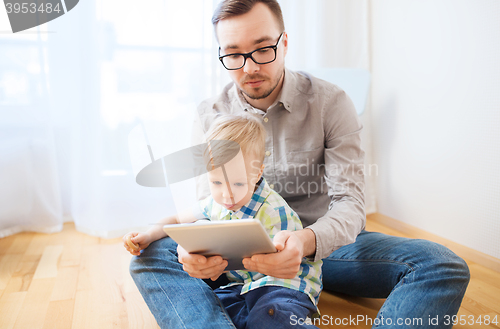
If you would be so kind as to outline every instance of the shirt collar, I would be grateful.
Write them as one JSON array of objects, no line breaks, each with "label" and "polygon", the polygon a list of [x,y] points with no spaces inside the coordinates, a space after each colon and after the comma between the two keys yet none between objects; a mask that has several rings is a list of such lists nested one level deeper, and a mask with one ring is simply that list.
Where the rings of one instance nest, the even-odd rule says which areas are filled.
[{"label": "shirt collar", "polygon": [[290,112],[292,111],[292,104],[297,93],[297,79],[295,75],[285,67],[285,76],[283,84],[282,90],[278,98],[279,99],[279,103],[283,104],[283,107]]},{"label": "shirt collar", "polygon": [[271,189],[268,184],[264,177],[261,177],[260,181],[257,183],[258,185],[249,202],[236,211],[234,212],[227,209],[223,207],[221,214],[221,218],[225,217],[229,215],[231,219],[243,219],[254,218],[256,214],[271,192]]},{"label": "shirt collar", "polygon": [[[296,94],[297,86],[297,79],[292,72],[285,68],[283,85],[281,90],[278,96],[276,101],[270,106],[268,110],[280,104],[283,104],[283,107],[290,112],[292,111],[292,106],[293,100]],[[264,111],[255,108],[249,104],[237,86],[234,83],[231,92],[238,105],[243,109],[250,112],[264,114]]]}]

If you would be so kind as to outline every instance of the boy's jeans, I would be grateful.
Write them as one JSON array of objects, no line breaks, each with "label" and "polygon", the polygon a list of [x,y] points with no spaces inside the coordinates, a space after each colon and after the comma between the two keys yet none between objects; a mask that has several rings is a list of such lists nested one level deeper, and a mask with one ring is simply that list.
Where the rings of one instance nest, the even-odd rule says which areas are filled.
[{"label": "boy's jeans", "polygon": [[275,329],[298,328],[306,328],[311,329],[318,328],[307,321],[308,316],[316,313],[316,308],[308,295],[296,290],[279,286],[264,286],[249,291],[241,296],[242,284],[221,289],[216,289],[215,291],[221,302],[225,307],[226,311],[230,316],[235,326],[240,329],[254,329],[271,328]]},{"label": "boy's jeans", "polygon": [[[373,323],[380,328],[401,328],[411,321],[414,327],[423,328],[452,328],[451,317],[457,313],[469,281],[469,271],[465,262],[444,246],[429,241],[389,236],[379,233],[362,231],[354,244],[342,247],[323,260],[323,282],[325,290],[363,297],[387,298]],[[234,328],[233,324],[212,289],[202,280],[189,277],[177,260],[176,243],[168,237],[152,243],[139,257],[133,257],[130,267],[131,274],[142,295],[161,328],[219,328]],[[328,318],[336,318],[335,314],[327,314]]]}]

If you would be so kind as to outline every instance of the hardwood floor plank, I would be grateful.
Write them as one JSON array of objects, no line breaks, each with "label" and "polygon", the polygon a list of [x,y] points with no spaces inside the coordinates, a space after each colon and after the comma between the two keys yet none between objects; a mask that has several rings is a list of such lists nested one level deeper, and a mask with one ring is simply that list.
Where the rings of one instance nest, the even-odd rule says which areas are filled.
[{"label": "hardwood floor plank", "polygon": [[121,258],[116,256],[121,253],[123,248],[115,242],[113,245],[103,244],[100,245],[101,251],[100,255],[101,259],[100,270],[101,272],[102,284],[106,286],[109,293],[105,298],[106,301],[110,303],[121,303],[125,301],[125,297],[124,276],[129,274],[127,272],[123,273],[121,266]]},{"label": "hardwood floor plank", "polygon": [[71,328],[74,329],[99,328],[104,328],[104,327],[97,318],[99,317],[99,307],[95,306],[99,303],[97,294],[95,292],[88,290],[81,290],[76,292],[74,309]]},{"label": "hardwood floor plank", "polygon": [[98,237],[92,236],[85,234],[83,234],[82,237],[82,245],[86,246],[89,245],[95,245],[99,244],[100,240],[100,238]]},{"label": "hardwood floor plank", "polygon": [[126,300],[127,314],[128,324],[129,328],[149,328],[153,329],[155,328],[159,328],[154,317],[149,310],[146,305],[141,294],[137,291],[138,290],[126,293]]},{"label": "hardwood floor plank", "polygon": [[[490,320],[488,325],[484,323],[484,316],[487,315],[492,319],[495,317],[495,313],[479,313],[469,312],[466,308],[461,308],[457,315],[456,325],[452,328],[471,328],[475,329],[490,328],[500,328],[498,325],[492,324]],[[500,316],[496,315],[499,322],[500,320]],[[461,320],[465,321],[465,324],[461,324]],[[481,316],[481,319],[478,317]]]},{"label": "hardwood floor plank", "polygon": [[53,246],[49,245],[44,248],[42,256],[39,262],[33,278],[35,279],[50,278],[54,278],[57,276],[58,268],[58,262],[63,250],[63,246],[59,245],[57,246]]},{"label": "hardwood floor plank", "polygon": [[30,285],[37,266],[41,256],[29,256],[23,255],[21,260],[18,264],[15,271],[12,275],[5,290],[7,292],[16,292],[27,291]]},{"label": "hardwood floor plank", "polygon": [[[21,277],[17,277],[13,276],[9,281],[5,289],[5,293],[10,293],[26,291],[28,290],[29,285],[31,282],[32,274],[31,276]],[[24,281],[26,277],[27,281]]]},{"label": "hardwood floor plank", "polygon": [[6,254],[24,254],[36,233],[32,233],[24,232],[26,233],[21,233],[11,236],[15,239],[14,240],[7,249]]},{"label": "hardwood floor plank", "polygon": [[15,272],[17,267],[20,262],[22,258],[22,254],[6,254],[0,257],[0,290],[6,289],[8,283],[11,278]]},{"label": "hardwood floor plank", "polygon": [[47,313],[43,326],[43,329],[64,329],[71,328],[73,315],[74,305],[75,302],[74,299],[67,299],[65,300],[59,300],[51,301],[48,306]]},{"label": "hardwood floor plank", "polygon": [[15,328],[38,329],[43,327],[49,304],[49,297],[55,284],[55,278],[44,278],[42,279],[33,279],[28,290],[15,324]]},{"label": "hardwood floor plank", "polygon": [[[35,328],[132,328],[159,328],[153,316],[148,308],[129,274],[129,264],[132,256],[125,251],[120,239],[107,240],[88,236],[77,231],[71,223],[66,223],[62,233],[48,235],[44,234],[23,233],[0,240],[0,247],[4,247],[0,255],[0,328],[30,329]],[[322,292],[319,307],[325,321],[318,326],[322,328],[371,328],[370,324],[385,300],[358,298]],[[500,322],[500,273],[468,260],[471,273],[471,281],[458,315],[477,318],[488,314],[492,318],[497,315]],[[367,220],[367,230],[408,237],[416,237],[409,234],[404,234],[379,222]],[[470,325],[456,325],[455,328],[499,328],[499,326],[474,323]],[[366,320],[356,327],[345,320],[359,315]]]},{"label": "hardwood floor plank", "polygon": [[64,267],[79,266],[81,258],[83,243],[83,241],[86,236],[85,234],[77,231],[73,223],[65,223],[64,226],[63,231],[55,236],[51,242],[55,245],[63,245],[64,247],[59,263],[59,267]]},{"label": "hardwood floor plank", "polygon": [[79,269],[79,277],[77,285],[77,291],[85,290],[88,291],[96,289],[99,278],[99,274],[92,270],[95,269],[99,269],[99,260],[97,259],[99,256],[99,247],[96,245],[84,245],[82,249],[80,264]]},{"label": "hardwood floor plank", "polygon": [[72,324],[71,328],[76,329],[98,328],[102,329],[113,328],[128,328],[128,322],[125,303],[107,303],[102,300],[99,291],[92,291],[80,290],[82,291],[77,291],[75,299],[75,307]]},{"label": "hardwood floor plank", "polygon": [[409,235],[383,225],[372,220],[368,220],[370,219],[368,217],[366,224],[366,228],[364,228],[368,231],[374,232],[378,232],[390,235],[404,237],[409,238],[413,238],[413,236]]},{"label": "hardwood floor plank", "polygon": [[14,328],[15,323],[19,314],[25,299],[27,292],[15,292],[13,293],[8,293],[2,294],[2,297],[0,299],[0,328],[5,329],[10,329]]},{"label": "hardwood floor plank", "polygon": [[500,309],[499,305],[500,295],[500,288],[494,286],[482,281],[479,277],[475,279],[470,281],[469,285],[466,292],[466,296],[464,298],[465,301],[462,303],[462,307],[470,312],[478,315],[483,314],[497,314],[500,322]]},{"label": "hardwood floor plank", "polygon": [[128,253],[120,253],[121,265],[121,270],[124,275],[124,290],[126,294],[132,292],[138,292],[137,288],[129,272],[130,260],[131,262],[132,257],[133,256]]},{"label": "hardwood floor plank", "polygon": [[34,235],[24,253],[26,255],[41,255],[44,253],[44,249],[48,246],[50,246],[52,241],[58,234],[59,233],[53,234],[51,234],[39,233]]},{"label": "hardwood floor plank", "polygon": [[60,267],[56,278],[56,282],[54,288],[50,297],[50,301],[60,301],[69,299],[74,300],[76,292],[79,275],[79,268],[75,266],[71,267]]},{"label": "hardwood floor plank", "polygon": [[82,239],[85,234],[78,232],[75,228],[74,223],[67,222],[63,224],[63,230],[55,234],[49,234],[50,240],[50,245],[63,245],[65,246],[70,245],[81,244]]},{"label": "hardwood floor plank", "polygon": [[0,256],[10,252],[9,251],[10,247],[13,243],[16,238],[17,235],[11,235],[11,236],[0,238]]},{"label": "hardwood floor plank", "polygon": [[81,242],[75,241],[75,243],[73,244],[64,244],[64,248],[59,261],[59,266],[62,267],[76,267],[80,266],[81,259],[82,255],[82,247],[83,247]]},{"label": "hardwood floor plank", "polygon": [[471,261],[467,261],[471,275],[471,277],[478,278],[482,281],[489,284],[489,285],[498,287],[500,282],[499,281],[499,273],[491,269],[490,269],[478,264]]}]

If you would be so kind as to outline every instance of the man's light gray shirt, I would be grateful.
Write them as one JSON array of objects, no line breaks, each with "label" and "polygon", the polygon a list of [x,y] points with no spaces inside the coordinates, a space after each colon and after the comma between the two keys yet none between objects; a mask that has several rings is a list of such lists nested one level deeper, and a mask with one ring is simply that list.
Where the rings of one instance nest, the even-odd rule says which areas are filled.
[{"label": "man's light gray shirt", "polygon": [[[342,246],[353,243],[365,224],[364,195],[364,153],[360,146],[361,124],[352,102],[345,92],[337,86],[304,73],[285,70],[283,87],[275,103],[268,108],[266,112],[255,108],[248,104],[234,83],[227,85],[221,94],[200,104],[198,112],[202,128],[205,132],[218,114],[246,111],[261,115],[267,132],[264,176],[272,188],[281,195],[298,214],[305,228],[311,229],[316,234],[316,251],[314,260],[323,259]],[[202,199],[209,195],[208,183],[206,179],[199,179],[198,184],[198,198]],[[195,132],[195,141],[201,141],[200,133]]]}]

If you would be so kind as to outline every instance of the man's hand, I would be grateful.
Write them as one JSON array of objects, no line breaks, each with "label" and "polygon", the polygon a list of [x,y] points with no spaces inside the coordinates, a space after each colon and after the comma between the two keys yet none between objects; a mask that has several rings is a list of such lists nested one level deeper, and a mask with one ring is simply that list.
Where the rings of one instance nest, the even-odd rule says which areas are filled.
[{"label": "man's hand", "polygon": [[310,251],[311,245],[315,246],[315,234],[309,229],[297,231],[280,231],[274,237],[273,242],[279,252],[272,254],[265,254],[255,255],[250,258],[243,258],[243,264],[247,270],[252,271],[279,278],[288,279],[294,278],[300,269],[300,265],[303,257],[308,255],[307,251]]},{"label": "man's hand", "polygon": [[213,282],[223,273],[228,264],[227,260],[222,259],[222,257],[218,256],[213,256],[208,258],[202,255],[188,253],[185,249],[178,245],[177,251],[178,253],[178,259],[181,264],[183,264],[183,269],[192,277],[203,279],[207,279],[210,278]]}]

